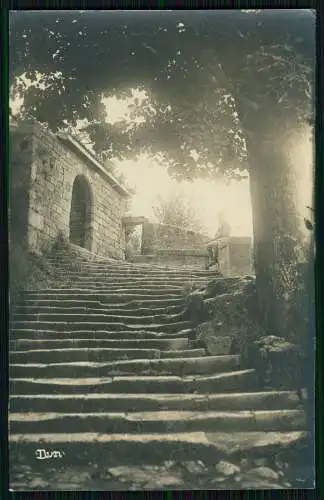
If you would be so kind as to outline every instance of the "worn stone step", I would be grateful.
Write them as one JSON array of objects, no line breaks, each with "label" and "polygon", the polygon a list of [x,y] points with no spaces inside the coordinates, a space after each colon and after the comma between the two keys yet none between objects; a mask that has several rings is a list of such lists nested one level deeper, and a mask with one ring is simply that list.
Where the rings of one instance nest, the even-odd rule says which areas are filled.
[{"label": "worn stone step", "polygon": [[166,301],[170,305],[175,305],[180,303],[185,304],[185,297],[180,294],[170,294],[172,293],[159,294],[157,289],[155,294],[148,294],[134,293],[124,293],[122,294],[110,293],[110,291],[96,290],[89,291],[89,290],[78,291],[70,289],[68,290],[62,290],[58,292],[44,291],[29,291],[24,293],[24,300],[32,300],[36,301],[45,299],[49,300],[53,303],[58,300],[67,304],[70,301],[76,301],[80,303],[83,301],[87,302],[92,301],[107,302],[113,304],[121,304],[135,301],[141,304],[150,305],[156,304],[162,306],[162,301]]},{"label": "worn stone step", "polygon": [[206,411],[201,412],[189,411],[168,411],[113,413],[59,413],[55,412],[35,413],[9,413],[9,431],[16,434],[31,433],[44,433],[48,432],[55,433],[65,432],[78,433],[84,432],[115,433],[148,433],[189,432],[202,431],[206,432],[257,431],[297,431],[306,429],[305,414],[302,410],[277,410],[273,411],[246,411],[228,412]]},{"label": "worn stone step", "polygon": [[203,277],[192,274],[185,277],[180,275],[170,276],[164,274],[156,276],[147,276],[130,274],[126,276],[119,272],[113,272],[115,273],[108,272],[102,273],[98,272],[86,273],[82,272],[76,273],[71,272],[67,274],[67,272],[55,273],[58,278],[71,280],[75,283],[80,283],[84,284],[96,282],[107,282],[110,284],[115,285],[132,283],[138,285],[154,285],[158,284],[171,285],[183,285],[184,282],[191,282],[194,284],[205,285],[213,278],[207,277]]},{"label": "worn stone step", "polygon": [[182,266],[173,268],[165,266],[157,267],[153,265],[147,265],[145,266],[136,264],[130,265],[120,264],[122,265],[110,265],[98,263],[83,263],[79,261],[72,264],[66,265],[62,262],[58,262],[48,261],[50,265],[54,267],[58,273],[62,274],[68,272],[74,275],[81,274],[81,275],[93,273],[112,274],[120,273],[126,275],[130,274],[138,276],[161,276],[165,275],[170,277],[179,275],[186,277],[195,276],[205,278],[217,278],[221,276],[215,271],[210,271],[199,268],[187,268]]},{"label": "worn stone step", "polygon": [[150,306],[155,307],[184,306],[185,302],[183,298],[159,299],[145,299],[123,300],[122,302],[106,300],[105,295],[100,296],[96,299],[84,297],[74,298],[70,299],[65,297],[56,298],[34,298],[29,296],[27,292],[22,303],[27,307],[31,305],[35,307],[42,306],[59,306],[57,307],[66,306],[66,307],[70,306],[101,307],[125,308],[144,307],[149,308]]},{"label": "worn stone step", "polygon": [[147,316],[163,314],[175,314],[180,313],[183,309],[183,305],[178,305],[174,306],[145,308],[141,307],[132,309],[122,304],[118,307],[114,307],[114,304],[105,304],[100,307],[72,306],[65,306],[62,300],[60,306],[42,305],[35,306],[27,305],[16,306],[12,311],[12,315],[17,316],[15,315],[24,313],[35,314],[64,314],[68,313],[75,314],[83,314],[87,313],[100,314],[104,314],[104,313],[121,315],[128,314],[131,316]]},{"label": "worn stone step", "polygon": [[191,265],[180,265],[166,263],[150,262],[135,262],[119,260],[88,259],[84,259],[79,256],[71,257],[71,255],[57,255],[53,256],[47,256],[47,259],[52,265],[62,269],[72,268],[71,269],[76,270],[82,267],[87,268],[104,268],[115,269],[136,270],[140,270],[150,272],[163,270],[172,271],[176,271],[178,268],[188,272],[190,271],[205,272],[214,272],[216,275],[216,270],[211,269],[207,270],[200,264],[195,266]]},{"label": "worn stone step", "polygon": [[84,269],[79,271],[69,271],[63,270],[61,271],[56,269],[54,272],[56,276],[63,279],[68,278],[78,281],[79,280],[83,282],[90,282],[94,280],[103,281],[110,281],[113,283],[117,284],[121,281],[127,282],[131,281],[145,283],[157,282],[162,283],[166,282],[170,284],[181,284],[183,280],[188,281],[186,280],[192,281],[197,280],[200,282],[205,283],[211,280],[218,279],[214,277],[198,275],[194,273],[181,273],[181,272],[170,274],[164,272],[156,273],[149,273],[137,272],[133,270],[125,271],[122,269],[109,269],[97,271],[95,270],[88,270]]},{"label": "worn stone step", "polygon": [[204,349],[198,349],[171,351],[173,350],[163,351],[156,349],[150,349],[138,348],[134,349],[112,348],[104,348],[103,346],[94,348],[80,348],[46,349],[15,351],[10,353],[10,362],[15,363],[29,363],[42,361],[44,363],[88,361],[92,362],[126,360],[127,359],[140,359],[144,360],[165,358],[166,359],[177,357],[180,358],[191,358],[204,357],[206,353]]},{"label": "worn stone step", "polygon": [[150,339],[173,340],[185,338],[188,343],[188,338],[193,331],[190,329],[182,330],[179,332],[174,332],[172,333],[146,330],[126,330],[112,331],[108,329],[106,330],[79,330],[73,331],[73,337],[66,332],[53,330],[41,330],[29,329],[12,329],[10,332],[10,338],[14,343],[23,339],[46,340],[74,340],[83,339],[88,340],[92,339],[98,341],[102,339],[111,340],[131,340]]},{"label": "worn stone step", "polygon": [[195,375],[205,375],[225,372],[238,369],[240,356],[210,356],[208,357],[189,358],[151,359],[137,359],[96,363],[88,361],[84,362],[36,363],[20,364],[15,362],[10,364],[10,376],[15,377],[26,377],[30,376],[42,378],[59,377],[91,377],[95,376],[102,377],[125,374],[140,375],[174,375],[178,376]]},{"label": "worn stone step", "polygon": [[[175,285],[154,284],[150,285],[140,286],[142,285],[133,284],[131,280],[128,283],[113,285],[107,281],[103,283],[89,282],[88,284],[76,283],[73,281],[70,283],[60,284],[59,291],[64,292],[71,290],[88,290],[109,291],[109,293],[124,294],[124,293],[131,294],[149,294],[153,293],[153,296],[157,291],[157,285],[158,287],[158,294],[160,295],[165,293],[170,294],[176,294],[181,295],[183,292],[183,286]],[[49,289],[55,292],[56,289]]]},{"label": "worn stone step", "polygon": [[222,392],[227,393],[257,390],[258,384],[256,373],[254,369],[249,369],[207,376],[185,376],[181,377],[173,376],[124,376],[80,378],[76,381],[75,377],[69,378],[34,378],[30,377],[22,378],[15,376],[10,377],[11,394],[33,394],[50,393],[54,394],[89,393],[154,393],[213,393]]},{"label": "worn stone step", "polygon": [[[106,261],[104,260],[85,260],[78,257],[71,261],[71,256],[62,257],[64,256],[48,256],[47,258],[52,264],[57,263],[59,267],[72,267],[75,271],[76,266],[91,267],[104,267],[114,269],[139,270],[151,272],[163,270],[172,271],[179,269],[180,268],[176,265],[154,262],[147,263],[145,262],[136,262],[117,260]],[[206,269],[201,267],[201,265],[195,266],[191,266],[180,266],[184,271],[213,272],[216,274],[216,269]]]},{"label": "worn stone step", "polygon": [[127,287],[131,285],[135,287],[150,288],[159,285],[163,287],[182,288],[184,283],[188,284],[193,283],[191,284],[197,283],[200,287],[206,284],[210,281],[204,278],[194,277],[187,280],[186,278],[174,278],[162,277],[154,278],[148,277],[124,276],[117,273],[113,275],[108,274],[104,275],[100,274],[91,274],[84,276],[80,275],[76,276],[69,274],[58,276],[56,272],[55,275],[63,284],[67,286],[72,283],[81,287],[86,287],[93,284],[100,285],[107,285],[114,288]]},{"label": "worn stone step", "polygon": [[79,298],[80,297],[93,299],[95,297],[105,296],[106,300],[115,300],[119,299],[124,300],[125,298],[130,300],[132,299],[136,300],[152,298],[159,299],[164,299],[181,298],[182,294],[181,290],[177,291],[164,290],[156,287],[154,290],[145,290],[141,288],[136,288],[131,291],[125,290],[115,290],[112,292],[109,287],[100,289],[96,288],[91,289],[89,288],[73,288],[70,287],[66,288],[56,288],[32,290],[28,290],[28,298],[55,298],[57,297],[65,299]]},{"label": "worn stone step", "polygon": [[228,280],[228,278],[209,275],[203,275],[195,273],[184,273],[180,270],[171,273],[165,271],[148,273],[139,271],[107,270],[82,270],[74,272],[68,269],[61,272],[54,270],[55,276],[64,281],[65,279],[80,280],[86,282],[90,282],[94,280],[103,281],[109,281],[111,280],[117,283],[121,282],[130,282],[132,281],[162,283],[192,283],[196,282],[204,284],[215,280]]},{"label": "worn stone step", "polygon": [[177,358],[175,357],[184,358],[189,358],[204,357],[206,356],[206,352],[204,348],[195,349],[193,348],[194,349],[180,350],[170,350],[160,351],[160,358]]},{"label": "worn stone step", "polygon": [[110,257],[102,256],[103,255],[98,255],[80,246],[70,242],[65,242],[55,247],[49,257],[53,259],[59,257],[57,256],[64,257],[71,259],[71,255],[75,258],[82,259],[88,261],[116,262],[116,260]]},{"label": "worn stone step", "polygon": [[72,279],[90,281],[95,279],[102,280],[113,280],[117,282],[122,281],[126,282],[134,280],[153,282],[159,282],[178,283],[182,282],[189,283],[194,282],[207,283],[208,281],[221,279],[222,280],[228,280],[228,278],[220,277],[213,275],[204,275],[197,273],[182,272],[180,268],[178,271],[171,272],[163,271],[157,272],[127,271],[115,269],[103,269],[95,270],[83,269],[73,272],[72,270],[66,269],[62,270],[61,272],[56,269],[55,274],[58,278],[63,280],[68,279]]},{"label": "worn stone step", "polygon": [[87,286],[94,283],[99,285],[104,284],[115,286],[127,286],[130,284],[141,287],[158,285],[171,286],[181,286],[196,285],[199,287],[205,286],[210,282],[216,279],[212,277],[204,277],[192,275],[186,276],[179,274],[175,277],[162,274],[157,276],[151,275],[146,276],[144,275],[131,273],[125,274],[117,272],[115,273],[87,273],[74,275],[68,271],[60,274],[54,271],[54,275],[60,283],[67,285],[73,283],[80,286],[80,287]]},{"label": "worn stone step", "polygon": [[[115,259],[107,257],[97,256],[92,253],[89,257],[84,258],[84,256],[75,254],[73,258],[71,253],[63,254],[58,248],[53,255],[48,255],[47,259],[52,262],[57,262],[61,265],[63,264],[70,265],[74,266],[76,261],[79,264],[96,265],[100,265],[112,267],[117,267],[147,269],[151,270],[154,269],[169,269],[178,268],[178,266],[171,264],[151,263],[142,262],[136,263],[126,260]],[[201,267],[197,266],[188,266],[188,269],[192,269],[190,268],[201,270]],[[206,270],[210,272],[213,270]],[[205,269],[202,270],[206,271]]]},{"label": "worn stone step", "polygon": [[111,265],[103,263],[82,263],[81,261],[71,264],[70,260],[66,265],[62,260],[48,260],[49,263],[63,273],[68,271],[76,275],[79,273],[92,273],[96,272],[101,273],[115,273],[120,272],[120,273],[144,276],[178,276],[178,275],[186,277],[193,275],[198,277],[217,278],[221,276],[215,271],[196,268],[177,267],[163,266],[157,267],[152,264],[148,265],[132,264],[128,265],[115,263]]},{"label": "worn stone step", "polygon": [[156,263],[152,262],[148,263],[142,262],[135,262],[117,260],[113,261],[95,260],[85,260],[77,258],[72,261],[70,256],[66,257],[59,256],[54,258],[48,257],[49,262],[53,264],[57,264],[59,268],[67,268],[78,269],[79,267],[94,268],[98,267],[103,268],[115,269],[136,270],[140,270],[149,272],[168,271],[175,271],[181,269],[185,272],[193,271],[202,272],[207,272],[216,274],[216,270],[202,268],[201,265],[195,266],[179,266],[165,263]]},{"label": "worn stone step", "polygon": [[113,331],[132,331],[149,329],[151,331],[156,331],[179,332],[182,330],[191,326],[190,321],[181,321],[160,323],[140,324],[134,323],[130,325],[123,322],[113,321],[115,322],[105,321],[65,321],[67,322],[61,321],[15,321],[14,319],[11,326],[12,330],[22,329],[43,330],[51,330],[57,332],[76,332],[82,328],[87,329],[90,331],[102,330]]},{"label": "worn stone step", "polygon": [[24,455],[26,463],[35,463],[35,450],[38,449],[63,451],[64,455],[59,460],[60,467],[66,467],[72,464],[93,463],[106,467],[127,464],[146,464],[150,465],[172,460],[177,461],[200,460],[207,464],[214,464],[220,459],[251,454],[254,459],[282,452],[287,446],[291,448],[307,438],[307,433],[303,431],[287,432],[249,432],[231,432],[223,433],[219,432],[165,433],[112,434],[95,432],[91,433],[10,434],[9,439],[10,460],[12,464],[16,463],[18,454]]},{"label": "worn stone step", "polygon": [[52,411],[67,413],[72,413],[80,411],[88,412],[149,411],[179,410],[194,411],[228,411],[296,409],[301,405],[296,391],[264,391],[262,392],[219,394],[133,394],[107,394],[103,393],[85,394],[59,394],[10,395],[9,407],[11,412],[43,412]]},{"label": "worn stone step", "polygon": [[32,339],[28,338],[15,340],[10,342],[10,351],[28,349],[32,350],[55,349],[85,348],[87,349],[96,348],[99,344],[101,348],[124,349],[147,349],[160,350],[162,356],[164,349],[168,352],[177,352],[177,350],[188,350],[189,342],[186,337],[162,338],[155,338],[152,336],[148,338],[143,337],[134,339],[134,334],[128,334],[128,338],[120,339],[120,334],[115,333],[112,337],[110,333],[109,338],[70,338],[60,339],[54,338],[38,339]]},{"label": "worn stone step", "polygon": [[159,315],[133,316],[128,313],[124,314],[114,315],[107,313],[99,314],[90,312],[81,314],[73,313],[66,313],[62,314],[52,313],[34,313],[26,312],[24,313],[18,313],[14,314],[14,321],[19,323],[40,322],[49,322],[57,324],[62,322],[68,323],[81,322],[89,324],[92,323],[122,323],[130,327],[134,324],[138,324],[139,322],[143,325],[160,324],[160,325],[183,321],[183,315],[180,313],[176,315]]},{"label": "worn stone step", "polygon": [[20,364],[23,363],[27,365],[34,362],[51,363],[63,363],[83,361],[95,362],[106,361],[113,361],[127,359],[154,359],[160,357],[160,351],[151,349],[119,349],[98,347],[94,348],[75,348],[53,349],[24,350],[16,351],[10,353],[10,363],[16,363]]}]

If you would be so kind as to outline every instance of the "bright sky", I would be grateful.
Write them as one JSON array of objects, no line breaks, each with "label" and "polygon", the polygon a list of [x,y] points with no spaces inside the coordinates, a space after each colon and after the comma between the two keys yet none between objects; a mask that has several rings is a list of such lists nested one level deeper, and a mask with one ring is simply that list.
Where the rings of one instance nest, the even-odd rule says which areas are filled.
[{"label": "bright sky", "polygon": [[[218,212],[223,211],[232,229],[232,234],[239,236],[252,235],[252,217],[249,188],[249,180],[244,180],[237,182],[233,181],[229,186],[223,183],[200,180],[192,182],[178,182],[169,176],[166,168],[162,166],[152,158],[142,156],[138,161],[126,160],[114,163],[118,171],[124,174],[129,185],[136,189],[136,193],[133,198],[132,209],[133,215],[143,215],[153,219],[154,215],[152,208],[158,196],[168,197],[173,193],[181,194],[191,201],[208,233],[213,237],[217,229],[218,217]],[[115,123],[123,119],[129,120],[130,108],[137,98],[139,105],[147,97],[145,91],[138,91],[134,89],[132,98],[122,100],[111,97],[103,100],[106,106],[107,120],[111,123]],[[136,121],[140,123],[141,117],[139,116]]]},{"label": "bright sky", "polygon": [[166,169],[150,158],[143,157],[136,162],[128,160],[116,164],[119,171],[124,173],[130,185],[136,188],[136,194],[133,199],[132,208],[133,215],[143,215],[154,219],[152,208],[158,196],[167,198],[173,193],[181,194],[191,201],[208,233],[212,238],[217,229],[219,211],[223,211],[231,227],[233,235],[242,236],[252,234],[252,220],[249,187],[249,183],[246,179],[239,182],[232,182],[230,186],[216,182],[197,180],[193,182],[177,182],[168,175]]}]

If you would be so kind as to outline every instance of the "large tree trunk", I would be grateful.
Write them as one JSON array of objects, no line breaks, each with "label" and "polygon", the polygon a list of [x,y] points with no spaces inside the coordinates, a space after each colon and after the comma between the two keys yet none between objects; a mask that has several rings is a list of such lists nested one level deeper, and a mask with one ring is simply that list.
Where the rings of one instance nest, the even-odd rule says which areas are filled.
[{"label": "large tree trunk", "polygon": [[[306,258],[304,245],[305,243],[302,215],[306,215],[306,207],[301,207],[297,195],[300,188],[300,168],[295,162],[292,154],[293,142],[293,134],[301,140],[307,141],[304,124],[298,134],[295,116],[288,119],[272,110],[271,114],[265,112],[257,119],[243,121],[243,128],[247,139],[248,160],[250,171],[250,184],[254,233],[254,261],[257,283],[259,318],[262,325],[269,334],[280,335],[303,344],[307,338],[307,330],[303,333],[299,330],[302,326],[299,306],[296,302],[297,292],[300,287],[299,264]],[[278,120],[273,120],[274,115]],[[297,338],[301,335],[305,338]]]}]

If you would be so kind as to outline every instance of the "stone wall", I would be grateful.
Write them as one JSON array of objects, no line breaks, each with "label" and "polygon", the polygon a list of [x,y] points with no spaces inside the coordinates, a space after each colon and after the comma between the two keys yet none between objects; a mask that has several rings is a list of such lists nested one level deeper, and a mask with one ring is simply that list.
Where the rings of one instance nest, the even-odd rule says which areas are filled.
[{"label": "stone wall", "polygon": [[25,122],[11,132],[11,190],[12,234],[19,238],[24,234],[29,248],[38,253],[50,245],[61,234],[68,240],[70,236],[70,220],[73,184],[77,176],[88,186],[90,203],[86,208],[90,216],[87,229],[89,238],[86,248],[96,254],[117,258],[124,258],[125,244],[125,237],[121,219],[126,209],[126,194],[114,187],[110,178],[69,143],[53,134],[36,122]]},{"label": "stone wall", "polygon": [[248,274],[253,274],[253,264],[252,243],[252,239],[249,237],[233,237],[228,238],[228,245],[220,251],[219,261],[220,259],[220,269],[225,276],[240,276]]},{"label": "stone wall", "polygon": [[[142,256],[136,258],[136,262],[150,262],[160,264],[194,266],[204,268],[206,261],[206,242],[210,239],[199,233],[174,226],[148,222],[143,223],[142,240]],[[228,238],[227,245],[219,251],[220,271],[227,276],[240,276],[248,274],[253,274],[252,255],[252,241],[250,237],[233,237]]]},{"label": "stone wall", "polygon": [[10,241],[11,245],[15,246],[19,245],[25,247],[28,243],[28,219],[29,193],[31,182],[31,171],[30,166],[32,162],[32,135],[29,133],[24,133],[17,130],[11,134],[11,142],[10,146],[11,160],[10,176],[9,178],[12,189],[9,190],[9,227]]},{"label": "stone wall", "polygon": [[141,255],[133,256],[130,260],[137,263],[151,263],[155,265],[179,266],[197,267],[203,269],[205,268],[206,258],[206,252],[202,250],[195,249],[189,250],[162,249],[154,254],[148,255]]},{"label": "stone wall", "polygon": [[203,249],[204,245],[208,238],[199,233],[175,226],[149,222],[143,223],[142,240],[142,254],[147,255],[154,254],[163,249],[189,250],[194,249]]}]

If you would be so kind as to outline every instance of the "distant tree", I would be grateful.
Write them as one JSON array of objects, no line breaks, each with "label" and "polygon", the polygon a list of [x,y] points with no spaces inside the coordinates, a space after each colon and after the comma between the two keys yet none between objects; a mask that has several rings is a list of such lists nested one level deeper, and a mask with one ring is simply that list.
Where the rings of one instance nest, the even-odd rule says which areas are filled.
[{"label": "distant tree", "polygon": [[204,228],[196,209],[192,206],[192,202],[184,196],[178,194],[176,195],[171,195],[167,197],[163,197],[159,196],[156,203],[153,207],[153,211],[157,221],[163,224],[167,224],[176,226],[202,233],[205,233]]}]

